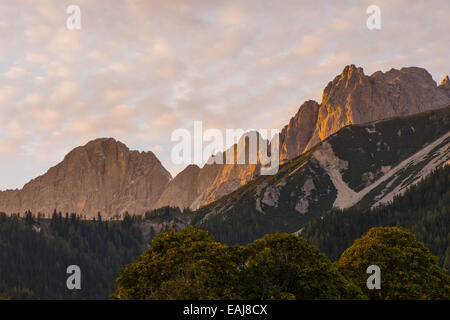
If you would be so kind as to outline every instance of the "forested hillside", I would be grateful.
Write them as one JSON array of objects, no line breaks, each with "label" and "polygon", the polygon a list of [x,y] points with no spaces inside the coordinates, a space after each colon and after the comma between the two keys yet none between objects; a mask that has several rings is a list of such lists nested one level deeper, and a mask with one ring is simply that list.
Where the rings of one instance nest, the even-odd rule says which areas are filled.
[{"label": "forested hillside", "polygon": [[[83,220],[77,215],[63,215],[54,213],[52,219],[41,219],[28,212],[23,218],[16,215],[10,217],[4,214],[0,214],[0,297],[15,299],[105,299],[115,288],[114,280],[120,267],[134,260],[145,248],[142,232],[135,222],[136,218],[126,215],[122,221],[102,221],[100,217],[92,220]],[[81,290],[67,290],[66,281],[69,276],[66,272],[68,265],[78,265],[81,269]]]},{"label": "forested hillside", "polygon": [[403,227],[409,230],[430,249],[433,254],[439,257],[439,265],[449,269],[450,264],[450,164],[438,169],[414,186],[410,187],[403,195],[395,197],[391,203],[370,209],[362,209],[357,206],[342,210],[336,209],[330,210],[321,217],[311,220],[300,233],[312,244],[315,245],[332,260],[337,260],[344,250],[351,245],[353,241],[365,233],[371,228],[377,226],[396,226]]}]

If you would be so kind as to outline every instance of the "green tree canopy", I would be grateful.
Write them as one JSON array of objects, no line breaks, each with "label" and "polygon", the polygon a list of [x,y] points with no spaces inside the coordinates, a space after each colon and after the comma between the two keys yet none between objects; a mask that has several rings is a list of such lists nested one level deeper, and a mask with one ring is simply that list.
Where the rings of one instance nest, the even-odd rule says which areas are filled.
[{"label": "green tree canopy", "polygon": [[128,265],[120,271],[117,281],[118,287],[112,298],[125,299],[222,299],[233,298],[230,287],[236,280],[236,273],[239,268],[240,255],[241,249],[237,247],[228,247],[213,241],[206,231],[198,230],[191,227],[177,232],[172,229],[160,234],[153,239],[150,247],[139,257],[135,263]]},{"label": "green tree canopy", "polygon": [[[378,227],[370,229],[362,238],[356,240],[352,246],[344,251],[337,263],[339,269],[345,277],[361,288],[370,299],[450,299],[450,278],[445,269],[438,266],[436,257],[432,255],[422,242],[417,241],[414,235],[407,230],[395,227]],[[370,276],[366,272],[369,265],[377,265],[381,270],[381,289],[367,290],[366,280]]]},{"label": "green tree canopy", "polygon": [[344,278],[331,263],[329,259],[317,249],[307,243],[305,239],[291,234],[279,234],[267,235],[250,244],[246,247],[248,260],[242,274],[242,295],[247,299],[353,299],[362,297],[360,290]]},{"label": "green tree canopy", "polygon": [[172,229],[155,237],[149,248],[132,264],[121,270],[117,281],[118,287],[112,298],[121,299],[324,299],[357,298],[361,297],[360,290],[342,276],[326,257],[300,237],[286,234],[268,235],[246,247],[223,245],[213,241],[207,232],[191,228],[176,232]]}]

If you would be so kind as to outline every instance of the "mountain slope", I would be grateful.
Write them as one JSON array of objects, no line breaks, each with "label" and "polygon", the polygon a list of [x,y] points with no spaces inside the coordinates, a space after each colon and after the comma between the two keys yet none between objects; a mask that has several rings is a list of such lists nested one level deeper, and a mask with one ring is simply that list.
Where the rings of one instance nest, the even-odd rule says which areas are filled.
[{"label": "mountain slope", "polygon": [[371,209],[363,209],[357,206],[342,210],[331,210],[319,218],[313,219],[307,223],[300,235],[316,246],[332,260],[337,260],[345,249],[351,245],[353,241],[368,231],[371,227],[382,226],[394,226],[406,228],[415,234],[418,239],[424,242],[434,255],[439,256],[439,264],[449,270],[450,265],[450,165],[446,165],[434,171],[416,185],[412,186],[401,196],[396,196],[391,203]]},{"label": "mountain slope", "polygon": [[66,155],[63,161],[54,167],[50,168],[47,173],[29,182],[20,190],[13,190],[0,192],[0,211],[8,213],[22,213],[29,209],[35,213],[42,213],[51,214],[56,209],[63,212],[72,212],[89,217],[96,216],[98,211],[105,215],[110,216],[123,213],[125,211],[132,213],[142,213],[146,210],[153,207],[172,177],[152,152],[146,152],[130,151],[124,144],[113,139],[97,139],[81,147],[76,148]]},{"label": "mountain slope", "polygon": [[363,125],[354,125],[345,127],[305,153],[282,166],[275,176],[262,176],[217,201],[199,209],[194,225],[207,229],[221,242],[230,243],[246,243],[267,233],[282,232],[295,232],[302,228],[306,222],[333,207],[348,207],[358,204],[365,208],[390,200],[394,194],[400,193],[432,170],[450,160],[450,107],[410,116],[379,121]]},{"label": "mountain slope", "polygon": [[[198,209],[202,205],[212,202],[233,191],[252,180],[259,175],[260,169],[259,161],[255,164],[250,163],[249,158],[249,143],[250,139],[255,139],[257,146],[256,151],[259,152],[259,134],[254,131],[246,133],[240,137],[238,142],[222,153],[223,160],[223,164],[212,163],[213,159],[219,155],[216,155],[201,168],[195,165],[189,165],[182,171],[170,182],[158,201],[155,207],[174,206],[184,208]],[[230,163],[226,160],[233,158]],[[244,161],[238,162],[239,157]],[[262,139],[263,143],[267,141]],[[258,155],[258,160],[261,155]]]},{"label": "mountain slope", "polygon": [[[450,85],[446,77],[439,87],[425,69],[415,67],[403,68],[399,70],[393,69],[385,73],[379,71],[369,76],[365,75],[363,69],[352,65],[347,65],[341,74],[335,77],[324,89],[321,103],[310,100],[303,103],[298,112],[281,131],[279,143],[280,147],[280,163],[286,162],[300,155],[311,148],[316,144],[347,125],[365,123],[397,116],[409,115],[450,105]],[[236,189],[259,176],[258,166],[239,164],[231,165],[207,165],[197,170],[195,176],[192,176],[194,169],[189,166],[183,171],[169,184],[168,189],[157,203],[159,207],[170,205],[195,209],[207,204]],[[185,182],[186,176],[190,176],[194,179]],[[196,185],[192,185],[191,181],[196,181]]]}]

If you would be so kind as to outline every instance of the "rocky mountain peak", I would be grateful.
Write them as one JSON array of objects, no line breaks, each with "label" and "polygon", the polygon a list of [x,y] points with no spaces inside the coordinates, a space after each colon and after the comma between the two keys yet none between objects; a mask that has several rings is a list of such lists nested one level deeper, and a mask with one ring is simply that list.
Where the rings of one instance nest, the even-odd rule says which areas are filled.
[{"label": "rocky mountain peak", "polygon": [[340,77],[343,78],[350,78],[357,77],[365,74],[362,67],[357,67],[353,64],[352,64],[350,65],[345,66],[342,72]]},{"label": "rocky mountain peak", "polygon": [[91,217],[99,212],[106,216],[121,214],[126,211],[130,213],[142,213],[149,209],[153,208],[171,178],[170,174],[152,152],[146,152],[130,151],[126,145],[111,138],[101,138],[89,142],[85,145],[74,149],[66,155],[63,161],[48,170],[45,174],[30,181],[20,190],[13,192],[0,192],[0,210],[9,213],[22,213],[28,210],[49,214],[55,209],[62,212],[74,212]]},{"label": "rocky mountain peak", "polygon": [[314,132],[317,122],[318,112],[320,105],[316,101],[308,100],[301,105],[296,115],[290,119],[289,123],[282,130],[280,134],[280,161],[285,162],[302,153],[308,145],[310,138]]},{"label": "rocky mountain peak", "polygon": [[304,111],[302,106],[283,131],[280,138],[281,156],[281,161],[284,162],[297,156],[345,126],[351,124],[356,124],[379,120],[396,116],[402,116],[442,107],[450,105],[450,91],[448,81],[438,87],[429,72],[425,69],[417,67],[406,67],[399,70],[393,68],[386,72],[378,71],[369,76],[364,74],[363,68],[351,64],[346,66],[341,73],[328,83],[323,92],[321,104],[315,107],[312,118],[307,121],[302,121]]},{"label": "rocky mountain peak", "polygon": [[[259,139],[262,138],[257,131],[249,131],[240,137],[237,142],[226,150],[211,156],[206,164],[201,168],[194,165],[189,165],[174,178],[168,185],[161,197],[157,203],[157,207],[168,206],[177,206],[181,208],[189,207],[192,209],[196,209],[203,205],[211,202],[233,191],[258,176],[260,167],[260,159],[264,159],[265,155],[260,152],[259,145]],[[250,154],[249,142],[256,143],[257,156]],[[267,143],[264,139],[260,142]],[[217,165],[216,160],[221,162]]]},{"label": "rocky mountain peak", "polygon": [[90,141],[84,145],[75,148],[66,155],[65,160],[70,160],[73,158],[77,158],[85,154],[89,155],[90,158],[95,156],[100,157],[106,158],[115,157],[119,151],[123,152],[129,152],[128,147],[119,141],[117,141],[113,138],[97,138],[97,139]]},{"label": "rocky mountain peak", "polygon": [[343,70],[341,74],[337,76],[331,81],[328,84],[325,88],[323,92],[322,100],[322,104],[326,103],[327,100],[336,92],[347,88],[356,86],[363,81],[364,77],[364,72],[361,67],[357,67],[352,64],[346,66]]}]

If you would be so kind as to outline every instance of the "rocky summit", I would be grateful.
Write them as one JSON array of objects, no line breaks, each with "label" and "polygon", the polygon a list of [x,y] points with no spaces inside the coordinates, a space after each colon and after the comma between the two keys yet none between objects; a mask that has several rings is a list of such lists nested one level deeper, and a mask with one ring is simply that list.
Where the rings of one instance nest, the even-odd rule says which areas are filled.
[{"label": "rocky summit", "polygon": [[130,151],[124,144],[113,139],[108,139],[98,139],[76,148],[66,155],[63,161],[54,167],[50,168],[47,173],[30,181],[20,190],[11,190],[0,192],[0,211],[11,213],[22,213],[29,209],[34,213],[39,213],[51,214],[55,208],[60,212],[76,213],[90,217],[95,216],[99,212],[109,217],[127,211],[131,213],[141,213],[154,205],[171,179],[171,175],[162,165],[155,155],[151,152]]},{"label": "rocky summit", "polygon": [[[209,163],[200,168],[194,165],[190,165],[177,175],[170,183],[158,201],[155,207],[171,206],[185,208],[197,209],[203,205],[216,200],[250,181],[259,175],[260,169],[259,162],[255,163],[250,163],[249,158],[249,140],[251,136],[256,139],[259,137],[256,132],[248,132],[241,137],[237,143],[222,153],[223,164]],[[243,164],[238,164],[237,157],[243,157]],[[235,157],[230,163],[225,160],[231,156]],[[259,144],[257,149],[259,153]]]},{"label": "rocky summit", "polygon": [[439,108],[444,107],[450,104],[450,85],[447,76],[439,87],[431,75],[423,68],[413,67],[403,68],[399,70],[393,69],[385,73],[378,71],[369,76],[365,75],[363,69],[352,65],[345,67],[341,74],[335,77],[324,89],[321,104],[314,101],[307,101],[300,108],[298,112],[282,131],[280,139],[281,159],[282,163],[296,157],[345,126],[351,124],[359,124],[399,116],[404,116]]}]

